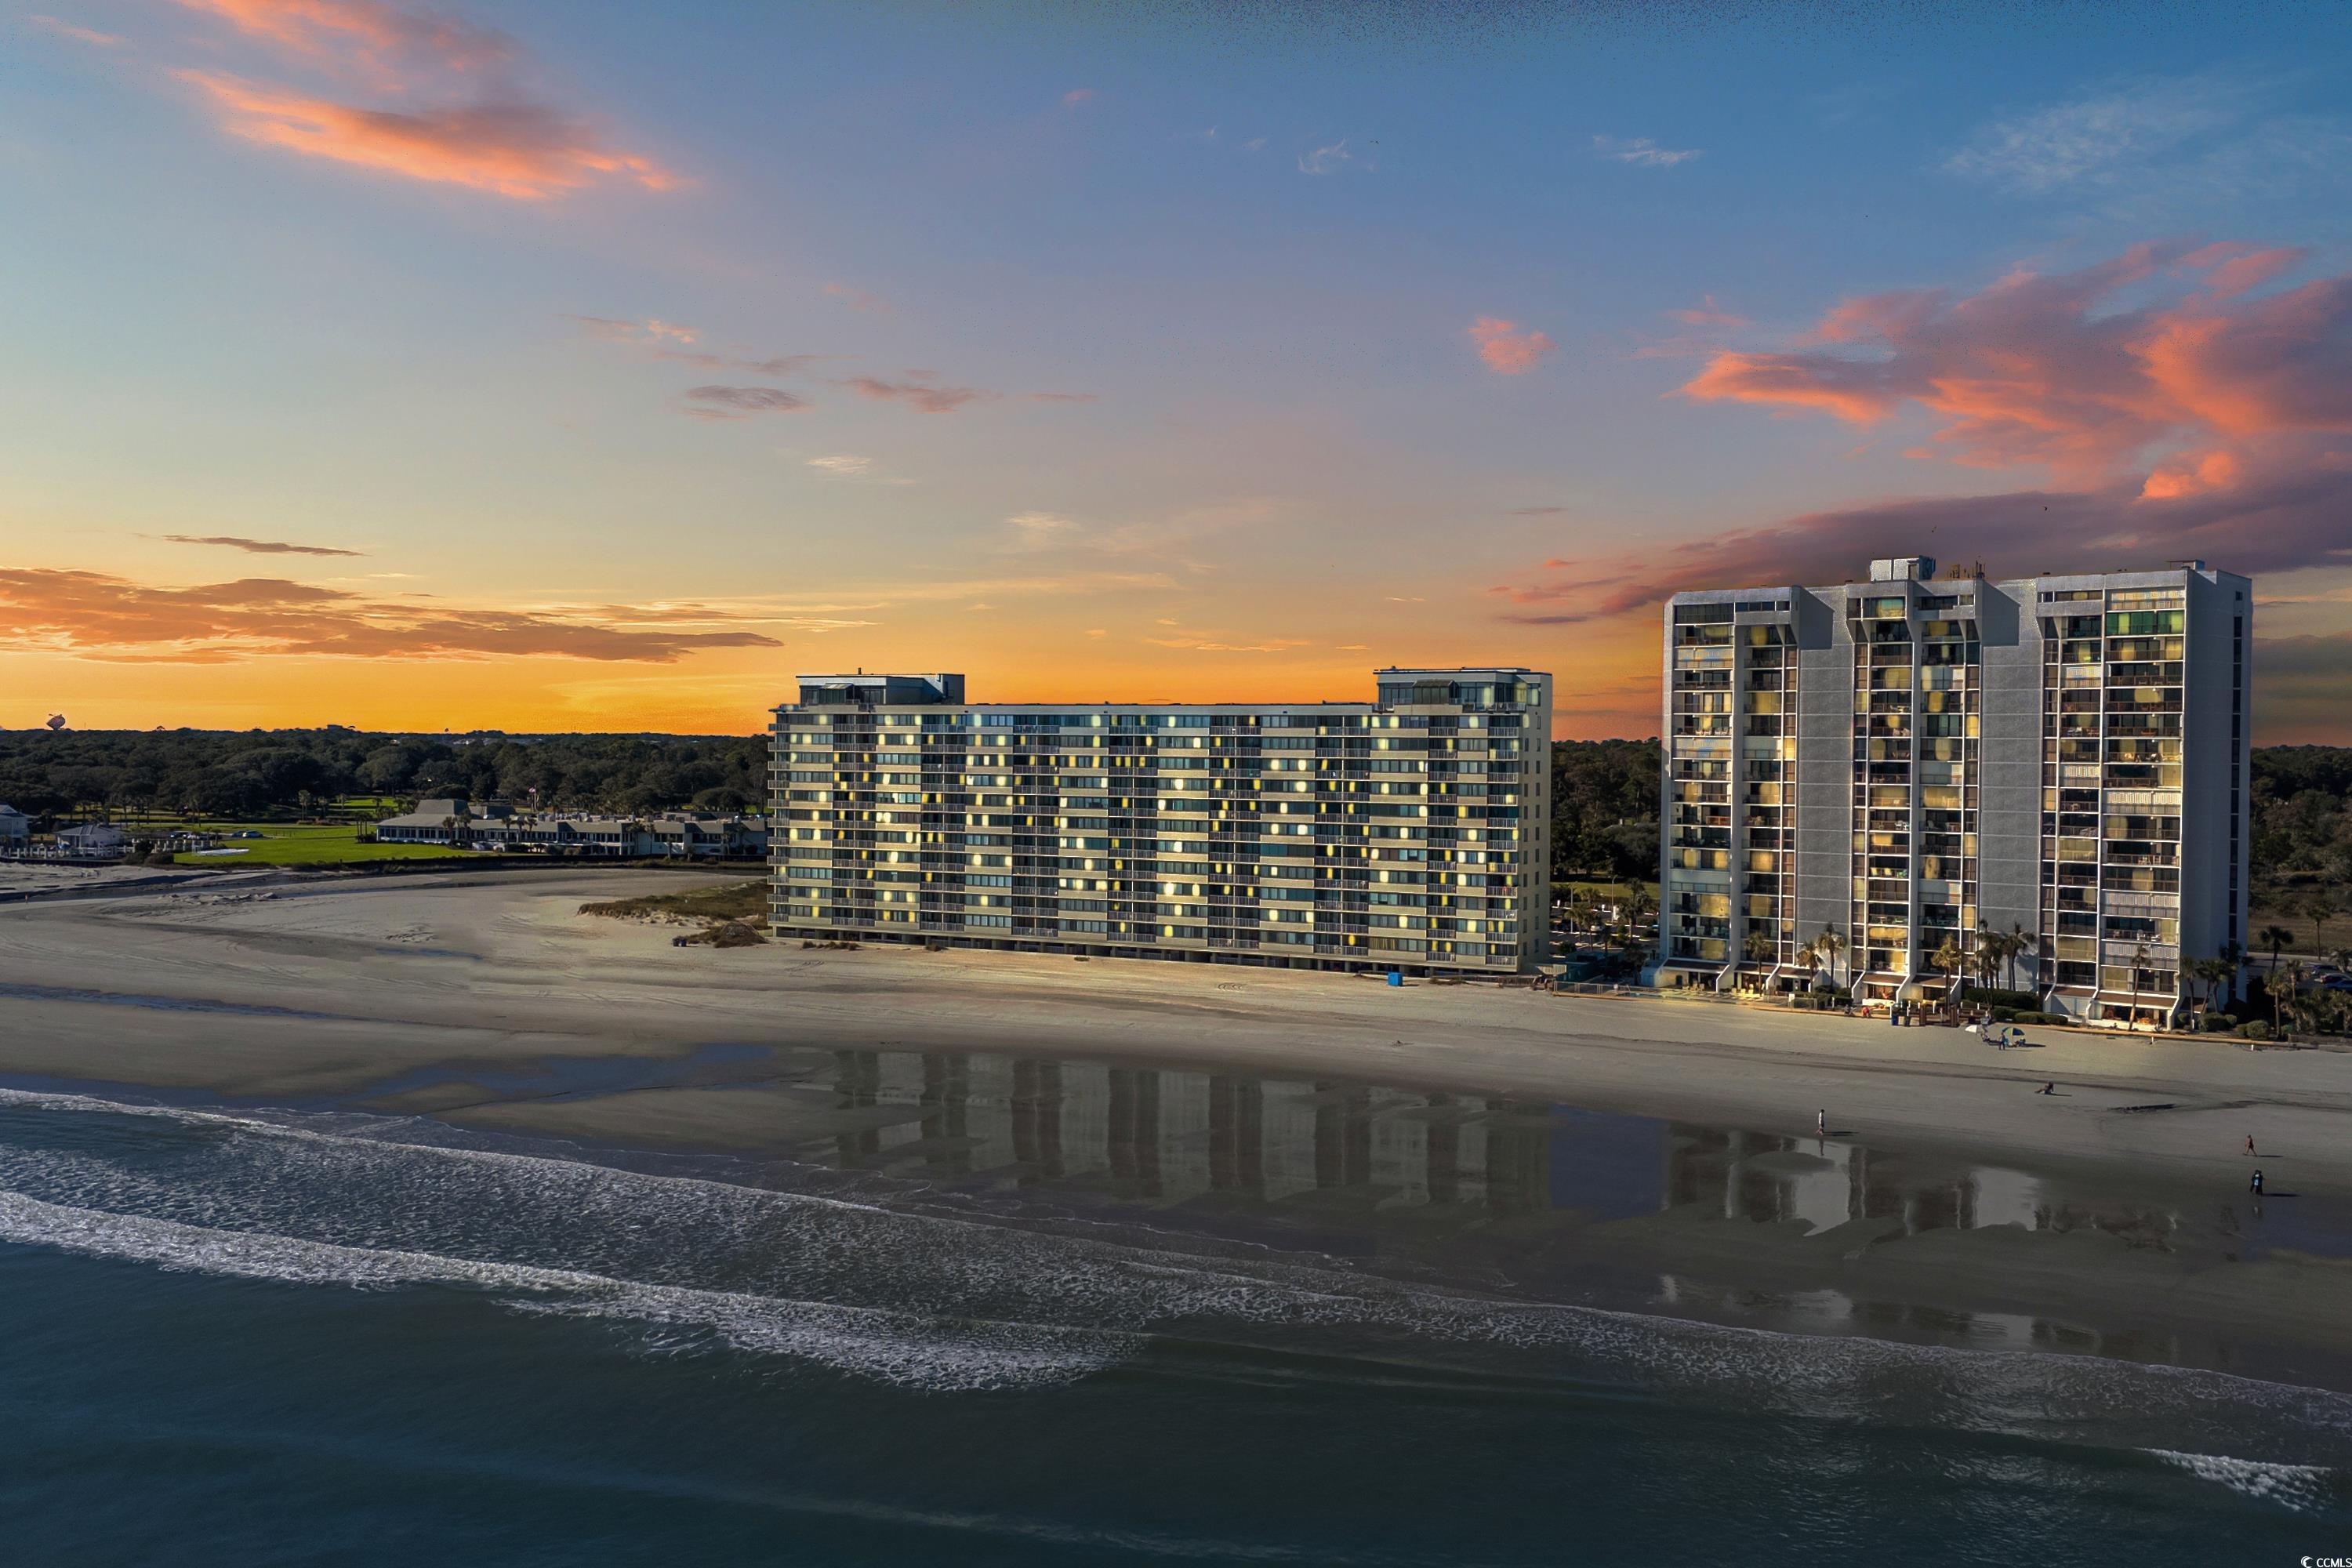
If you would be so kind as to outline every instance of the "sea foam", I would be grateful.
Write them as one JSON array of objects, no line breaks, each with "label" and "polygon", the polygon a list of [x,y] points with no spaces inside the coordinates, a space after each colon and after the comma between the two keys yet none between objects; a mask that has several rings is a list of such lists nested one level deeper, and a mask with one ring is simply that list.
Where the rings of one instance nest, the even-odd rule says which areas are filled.
[{"label": "sea foam", "polygon": [[648,1345],[704,1344],[793,1358],[911,1387],[954,1391],[1061,1382],[1119,1364],[1156,1340],[1419,1363],[1442,1363],[1569,1388],[1601,1383],[1628,1395],[1835,1419],[1933,1420],[1944,1426],[2150,1449],[2193,1430],[2202,1448],[2352,1460],[2352,1398],[2206,1372],[2040,1352],[1978,1351],[1795,1335],[1400,1283],[1318,1255],[1250,1254],[1161,1232],[1119,1240],[679,1175],[654,1174],[541,1153],[446,1146],[440,1123],[133,1107],[82,1096],[0,1090],[0,1237],[173,1268],[363,1288],[435,1284],[478,1289],[520,1310],[628,1320],[646,1326]]}]

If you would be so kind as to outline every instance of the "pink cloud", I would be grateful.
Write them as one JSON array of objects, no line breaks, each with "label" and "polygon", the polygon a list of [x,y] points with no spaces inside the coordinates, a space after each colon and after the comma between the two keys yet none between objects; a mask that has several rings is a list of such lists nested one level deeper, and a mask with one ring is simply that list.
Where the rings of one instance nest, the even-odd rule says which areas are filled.
[{"label": "pink cloud", "polygon": [[[1000,395],[969,387],[935,385],[918,379],[896,384],[868,376],[849,378],[840,384],[870,399],[901,402],[924,413],[940,414],[952,413],[970,403],[995,398]],[[909,372],[910,377],[927,376],[929,373]]]},{"label": "pink cloud", "polygon": [[115,47],[125,42],[121,37],[84,26],[51,16],[36,14],[26,16],[26,20],[61,37],[98,47]]},{"label": "pink cloud", "polygon": [[[609,606],[576,613],[375,602],[342,590],[276,579],[248,579],[183,587],[147,584],[97,571],[0,568],[0,647],[129,662],[220,663],[235,658],[278,656],[407,658],[559,657],[604,661],[671,662],[698,648],[780,647],[774,638],[749,629],[687,630],[663,625],[648,613]],[[699,620],[737,618],[706,611]]]},{"label": "pink cloud", "polygon": [[824,284],[823,291],[853,310],[879,314],[888,314],[892,310],[889,302],[880,295],[835,282]]},{"label": "pink cloud", "polygon": [[2188,270],[2211,269],[2207,288],[2217,298],[2231,298],[2267,283],[2306,259],[2309,253],[2301,247],[2262,248],[2236,242],[2224,242],[2204,247],[2182,258],[2181,267]]},{"label": "pink cloud", "polygon": [[[2250,301],[2241,296],[2300,258],[2294,251],[2147,244],[2077,273],[2045,275],[2020,268],[1971,296],[1924,289],[1863,297],[1832,309],[1812,332],[1780,352],[1722,352],[1679,391],[1696,400],[1744,402],[1788,412],[1822,412],[1864,426],[1915,406],[1936,423],[1928,450],[1975,466],[2047,464],[2073,483],[2102,483],[2158,446],[2224,436],[2351,430],[2352,279],[2326,279]],[[2182,272],[2203,276],[2205,289],[2132,309],[2116,309],[2120,290]]]},{"label": "pink cloud", "polygon": [[1066,91],[1061,100],[1066,108],[1076,109],[1096,99],[1098,95],[1097,89],[1080,88]]},{"label": "pink cloud", "polygon": [[1714,327],[1733,330],[1749,325],[1748,318],[1719,307],[1714,296],[1710,294],[1704,297],[1699,307],[1673,310],[1664,312],[1669,318],[1687,325],[1700,327]]},{"label": "pink cloud", "polygon": [[1480,357],[1491,371],[1504,374],[1523,374],[1532,371],[1544,357],[1557,351],[1557,344],[1543,332],[1520,329],[1515,322],[1496,317],[1480,315],[1466,330]]},{"label": "pink cloud", "polygon": [[483,71],[512,65],[520,57],[520,46],[508,35],[457,19],[406,10],[375,0],[176,0],[182,6],[225,20],[243,34],[329,67],[391,77],[410,70]]},{"label": "pink cloud", "polygon": [[2272,294],[2251,294],[2303,259],[2297,253],[2247,246],[2145,245],[2077,272],[2049,277],[2021,268],[1973,294],[1926,289],[1852,299],[1780,351],[1720,353],[1681,390],[1694,400],[1744,402],[1797,417],[1816,413],[1866,426],[1907,411],[1927,416],[1931,438],[1914,452],[1987,466],[2048,465],[2063,486],[1963,497],[1903,498],[1800,515],[1667,548],[1627,549],[1578,561],[1552,560],[1490,590],[1506,619],[1538,625],[1601,623],[1634,637],[1663,598],[1681,589],[1848,580],[1869,559],[1930,549],[2011,575],[2142,566],[2194,556],[2252,574],[2352,565],[2352,276],[2322,279]]},{"label": "pink cloud", "polygon": [[540,102],[516,84],[524,52],[510,37],[467,22],[372,0],[176,0],[184,7],[218,20],[326,79],[359,79],[401,100],[397,108],[353,105],[339,91],[320,91],[209,69],[183,69],[173,75],[199,90],[226,132],[262,145],[427,182],[452,184],[519,200],[542,201],[609,181],[662,192],[683,183],[651,157],[619,146],[586,118]]},{"label": "pink cloud", "polygon": [[429,182],[450,183],[525,201],[561,196],[610,176],[656,191],[671,189],[680,182],[650,159],[608,147],[585,125],[542,106],[518,102],[404,112],[363,110],[213,73],[185,70],[173,74],[202,90],[220,112],[225,131],[254,142]]}]

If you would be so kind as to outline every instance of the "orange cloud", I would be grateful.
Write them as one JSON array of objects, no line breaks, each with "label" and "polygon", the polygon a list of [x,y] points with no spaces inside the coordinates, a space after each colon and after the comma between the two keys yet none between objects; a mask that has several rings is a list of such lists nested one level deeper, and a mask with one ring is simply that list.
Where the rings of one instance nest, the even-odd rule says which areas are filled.
[{"label": "orange cloud", "polygon": [[2248,291],[2275,279],[2305,259],[2308,253],[2301,247],[2262,248],[2236,242],[2222,242],[2202,247],[2182,258],[2181,268],[2188,270],[2211,269],[2207,283],[2208,290],[2218,298],[2231,298]]},{"label": "orange cloud", "polygon": [[26,20],[61,37],[97,47],[113,47],[119,46],[124,41],[121,37],[84,26],[51,16],[36,14],[26,16]]},{"label": "orange cloud", "polygon": [[930,384],[919,379],[895,383],[867,376],[846,379],[840,384],[870,399],[902,402],[923,412],[937,414],[953,413],[969,403],[994,398],[1000,395],[974,388]]},{"label": "orange cloud", "polygon": [[415,68],[470,72],[506,67],[520,58],[520,47],[507,35],[456,19],[406,11],[376,0],[177,0],[182,6],[225,20],[243,33],[331,68],[361,67],[382,78]]},{"label": "orange cloud", "polygon": [[543,200],[583,188],[603,176],[618,176],[656,191],[675,188],[678,179],[650,160],[604,147],[588,128],[545,107],[522,103],[480,105],[410,113],[357,109],[210,72],[183,70],[173,74],[203,90],[222,112],[224,130],[252,142],[426,181],[455,184],[522,200]]},{"label": "orange cloud", "polygon": [[524,52],[509,36],[464,21],[402,8],[381,0],[177,0],[186,9],[205,15],[331,79],[359,79],[403,100],[398,107],[363,107],[332,95],[212,69],[182,69],[173,76],[200,90],[227,132],[256,143],[428,182],[452,184],[519,200],[542,201],[609,180],[662,192],[683,183],[652,158],[614,145],[587,120],[541,102],[516,84]]},{"label": "orange cloud", "polygon": [[2231,487],[2240,479],[2243,467],[2234,455],[2223,449],[2200,454],[2188,454],[2158,466],[2142,484],[2141,496],[2144,500],[2169,500]]},{"label": "orange cloud", "polygon": [[1491,316],[1478,316],[1465,331],[1475,345],[1480,357],[1491,371],[1504,374],[1524,374],[1533,370],[1543,357],[1556,352],[1557,344],[1541,331],[1521,330],[1514,321]]},{"label": "orange cloud", "polygon": [[[1971,296],[1927,289],[1862,297],[1831,310],[1813,331],[1780,352],[1721,352],[1679,391],[1696,400],[1744,402],[1788,411],[1817,411],[1864,426],[1914,405],[1937,419],[1930,451],[1979,466],[2048,463],[2072,483],[2103,483],[2154,446],[2205,437],[2352,429],[2352,279],[2327,279],[2260,300],[2242,297],[2302,258],[2294,250],[2172,244],[2138,246],[2110,260],[2070,274],[2045,275],[2021,268]],[[2181,272],[2202,277],[2204,289],[2137,309],[2114,309],[2119,291]]]},{"label": "orange cloud", "polygon": [[1667,310],[1665,314],[1671,319],[1687,325],[1735,329],[1749,325],[1748,318],[1720,307],[1710,293],[1703,297],[1701,304],[1697,307]]},{"label": "orange cloud", "polygon": [[698,606],[656,611],[603,605],[589,614],[368,601],[348,591],[276,579],[248,579],[185,587],[151,586],[100,572],[45,569],[0,569],[0,646],[17,651],[63,653],[113,661],[208,663],[271,656],[417,658],[549,656],[593,660],[667,663],[700,648],[777,647],[776,639],[749,629],[689,630],[683,626],[739,618]]}]

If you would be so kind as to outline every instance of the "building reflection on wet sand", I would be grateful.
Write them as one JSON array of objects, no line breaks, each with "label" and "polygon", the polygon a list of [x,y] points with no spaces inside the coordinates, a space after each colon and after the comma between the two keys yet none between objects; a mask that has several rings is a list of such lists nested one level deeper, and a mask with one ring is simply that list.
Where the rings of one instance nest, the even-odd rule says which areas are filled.
[{"label": "building reflection on wet sand", "polygon": [[1550,1152],[1559,1130],[1548,1103],[1503,1098],[1115,1066],[1097,1062],[939,1052],[860,1051],[838,1053],[833,1076],[831,1160],[842,1167],[1098,1187],[1122,1196],[1169,1203],[1219,1194],[1268,1205],[1321,1194],[1348,1194],[1367,1207],[1441,1205],[1511,1214],[1551,1209]]},{"label": "building reflection on wet sand", "polygon": [[940,1179],[1075,1184],[1166,1205],[1216,1194],[1269,1205],[1347,1194],[1369,1209],[1442,1205],[1502,1215],[1560,1213],[1609,1220],[1683,1206],[1765,1224],[1799,1220],[1816,1232],[1858,1220],[1897,1221],[1906,1233],[2013,1225],[2037,1230],[2095,1227],[2160,1247],[2179,1221],[2163,1211],[2072,1205],[2025,1173],[1989,1166],[1934,1167],[1843,1141],[1746,1132],[1576,1110],[1533,1099],[974,1053],[867,1050],[840,1052],[803,1085],[832,1093],[832,1108],[808,1119],[814,1152],[840,1166]]},{"label": "building reflection on wet sand", "polygon": [[[1866,1238],[2011,1225],[2033,1230],[2102,1229],[2137,1245],[2168,1248],[2181,1223],[2162,1209],[2073,1202],[2032,1176],[1996,1167],[1936,1165],[1832,1139],[1754,1133],[1581,1110],[1533,1099],[974,1053],[868,1050],[836,1053],[799,1083],[830,1103],[795,1120],[805,1152],[832,1164],[957,1189],[1009,1188],[1213,1212],[1297,1213],[1324,1226],[1341,1216],[1460,1215],[1465,1226],[1444,1234],[1415,1226],[1416,1247],[1438,1234],[1481,1235],[1477,1221],[1508,1219],[1539,1225],[1545,1237],[1567,1237],[1585,1225],[1669,1212],[1769,1225],[1801,1221],[1809,1235],[1858,1221],[1877,1222]],[[1836,1289],[1747,1290],[1676,1273],[1655,1277],[1662,1304],[1816,1330],[2172,1360],[2179,1349],[2162,1336],[2095,1334],[2032,1316],[1855,1300]],[[1526,1279],[1583,1254],[1576,1249],[1539,1264],[1514,1242],[1512,1274]],[[1515,1225],[1491,1236],[1535,1236]]]}]

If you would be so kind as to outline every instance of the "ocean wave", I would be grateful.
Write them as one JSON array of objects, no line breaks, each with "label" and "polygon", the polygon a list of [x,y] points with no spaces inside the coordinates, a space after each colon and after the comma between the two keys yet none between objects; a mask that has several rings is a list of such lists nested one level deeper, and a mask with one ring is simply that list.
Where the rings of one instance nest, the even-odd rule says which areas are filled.
[{"label": "ocean wave", "polygon": [[617,1319],[691,1331],[739,1351],[793,1356],[890,1383],[934,1390],[968,1391],[1066,1382],[1109,1365],[1134,1348],[1126,1335],[1003,1321],[948,1323],[872,1309],[625,1281],[574,1271],[350,1247],[274,1235],[215,1230],[169,1221],[49,1204],[14,1193],[0,1193],[0,1240],[217,1276],[372,1289],[428,1285],[460,1286],[491,1293],[505,1306],[530,1312]]},{"label": "ocean wave", "polygon": [[6,1237],[163,1264],[360,1286],[429,1282],[481,1286],[531,1311],[629,1318],[746,1351],[801,1356],[862,1375],[943,1391],[1064,1380],[1119,1363],[1152,1340],[1432,1364],[1562,1385],[1593,1384],[1733,1408],[1835,1418],[1909,1420],[2144,1449],[2195,1434],[2200,1447],[2352,1462],[2352,1397],[2201,1371],[2031,1352],[1970,1350],[1790,1334],[1402,1283],[1317,1255],[1247,1255],[1158,1232],[1111,1239],[675,1174],[656,1174],[541,1154],[405,1141],[404,1135],[446,1137],[439,1124],[127,1106],[84,1096],[0,1090],[0,1176]]},{"label": "ocean wave", "polygon": [[2165,1463],[2246,1497],[2274,1503],[2299,1512],[2316,1512],[2328,1507],[2340,1486],[2340,1474],[2328,1467],[2264,1461],[2157,1448],[2144,1450]]}]

